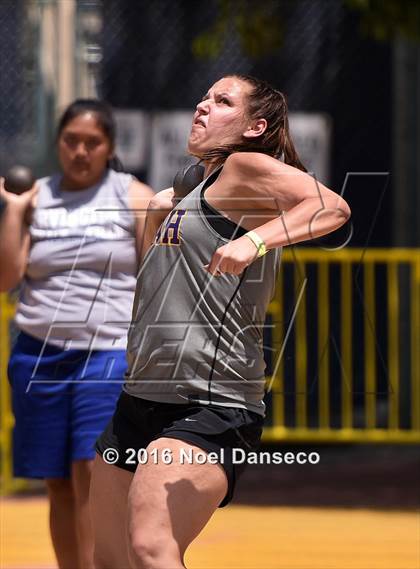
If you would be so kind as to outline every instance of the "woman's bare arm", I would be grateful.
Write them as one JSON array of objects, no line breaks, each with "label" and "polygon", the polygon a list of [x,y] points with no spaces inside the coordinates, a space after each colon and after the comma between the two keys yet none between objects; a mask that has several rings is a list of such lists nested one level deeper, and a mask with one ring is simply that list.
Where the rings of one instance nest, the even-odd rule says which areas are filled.
[{"label": "woman's bare arm", "polygon": [[6,191],[4,188],[3,180],[0,180],[0,194],[6,204],[0,220],[0,291],[5,292],[17,286],[24,275],[29,255],[30,243],[29,224],[30,216],[38,190],[36,185],[30,190],[18,196]]},{"label": "woman's bare arm", "polygon": [[[254,230],[265,243],[267,250],[316,238],[334,231],[346,222],[350,216],[350,208],[343,198],[307,174],[266,155],[257,153],[237,153],[229,156],[217,181],[206,193],[206,199],[210,199],[210,204],[229,214],[230,218],[242,223],[247,229]],[[219,266],[219,271],[238,274],[255,259],[256,249],[251,240],[244,236],[218,249],[210,264],[209,270],[213,272],[215,266]],[[261,217],[266,221],[261,224]]]}]

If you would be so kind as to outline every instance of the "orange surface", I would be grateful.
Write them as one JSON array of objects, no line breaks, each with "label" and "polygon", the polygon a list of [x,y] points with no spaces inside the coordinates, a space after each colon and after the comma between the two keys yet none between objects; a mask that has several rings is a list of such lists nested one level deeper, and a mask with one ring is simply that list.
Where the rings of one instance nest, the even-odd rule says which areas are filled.
[{"label": "orange surface", "polygon": [[[224,569],[228,568],[257,569],[420,569],[420,518],[417,512],[389,512],[358,509],[267,507],[251,507],[234,505],[216,512],[206,529],[192,545],[187,555],[187,565],[189,569]],[[40,569],[56,567],[48,533],[48,510],[46,498],[4,498],[0,503],[1,512],[0,523],[0,569]]]}]

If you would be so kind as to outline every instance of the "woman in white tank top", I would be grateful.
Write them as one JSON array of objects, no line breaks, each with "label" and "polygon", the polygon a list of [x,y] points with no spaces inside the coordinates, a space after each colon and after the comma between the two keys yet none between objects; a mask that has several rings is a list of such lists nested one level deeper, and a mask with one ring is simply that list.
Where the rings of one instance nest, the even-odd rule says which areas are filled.
[{"label": "woman in white tank top", "polygon": [[57,146],[61,172],[42,179],[28,192],[18,196],[5,192],[2,183],[1,196],[6,204],[0,224],[0,290],[5,291],[21,284],[16,320],[20,333],[10,358],[9,371],[15,417],[14,442],[14,470],[17,477],[45,478],[49,496],[51,536],[60,568],[93,569],[93,543],[88,501],[91,468],[95,441],[112,414],[126,368],[125,349],[144,225],[144,213],[154,192],[130,175],[114,170],[115,125],[111,110],[106,104],[96,100],[77,100],[66,109],[58,125]]}]

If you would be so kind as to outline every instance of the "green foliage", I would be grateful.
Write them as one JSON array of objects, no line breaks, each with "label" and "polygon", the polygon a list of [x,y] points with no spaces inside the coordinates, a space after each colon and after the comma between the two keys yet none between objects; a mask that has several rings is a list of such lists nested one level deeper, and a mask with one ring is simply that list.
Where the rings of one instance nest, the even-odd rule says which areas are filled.
[{"label": "green foliage", "polygon": [[215,22],[211,28],[197,36],[193,41],[192,50],[195,56],[199,58],[215,58],[221,53],[228,34],[237,34],[244,53],[252,58],[256,58],[273,53],[281,47],[283,35],[283,26],[279,11],[280,3],[271,1],[243,0],[218,0],[219,12]]},{"label": "green foliage", "polygon": [[420,40],[420,0],[345,0],[344,3],[347,7],[361,12],[361,20],[362,32],[366,35],[370,36],[379,41],[383,41],[392,39],[396,37],[402,37],[416,41]]},{"label": "green foliage", "polygon": [[[200,34],[193,40],[192,47],[193,54],[198,58],[206,58],[213,59],[219,56],[229,35],[235,34],[240,42],[244,54],[254,59],[273,54],[282,46],[287,8],[293,7],[300,0],[218,0],[218,13],[215,21],[209,29]],[[361,32],[365,35],[380,41],[391,40],[396,37],[402,37],[416,41],[420,41],[420,0],[342,0],[347,8],[361,13]]]}]

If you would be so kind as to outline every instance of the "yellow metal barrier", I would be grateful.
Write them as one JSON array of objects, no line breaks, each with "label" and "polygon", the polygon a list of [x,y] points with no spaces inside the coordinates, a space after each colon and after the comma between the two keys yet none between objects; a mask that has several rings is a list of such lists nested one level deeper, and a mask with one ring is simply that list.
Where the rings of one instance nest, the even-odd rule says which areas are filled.
[{"label": "yellow metal barrier", "polygon": [[[264,429],[264,440],[269,441],[381,442],[420,443],[420,249],[345,249],[334,251],[297,247],[286,249],[283,256],[282,269],[275,300],[271,303],[269,311],[273,325],[272,338],[276,351],[271,373],[267,380],[271,397],[271,423]],[[289,318],[285,316],[285,278],[289,264],[293,265],[294,292],[288,301],[294,308],[289,310]],[[284,367],[289,353],[295,358],[294,371],[288,374]],[[315,313],[316,319],[315,331],[309,339],[308,323]],[[331,378],[331,358],[334,354],[339,372]],[[317,384],[317,400],[314,406],[314,391],[309,380],[311,373]],[[338,338],[331,332],[331,320],[334,316],[338,329]],[[338,302],[331,297],[332,282],[338,290]],[[305,280],[308,268],[312,265],[316,275]],[[309,354],[316,357],[316,362],[309,371]],[[312,308],[308,303],[309,292],[315,288],[317,293],[312,295]],[[285,418],[290,406],[294,408],[291,419]],[[294,348],[286,346],[292,336],[294,332]],[[380,316],[383,324],[377,324]]]},{"label": "yellow metal barrier", "polygon": [[9,382],[8,384],[7,371],[8,361],[10,349],[10,323],[13,317],[15,308],[13,303],[6,294],[0,294],[0,490],[2,494],[7,494],[25,487],[25,481],[18,479],[14,479],[12,475],[12,438],[11,436],[14,420],[11,408]]},{"label": "yellow metal barrier", "polygon": [[[271,441],[381,442],[415,443],[420,441],[420,249],[345,249],[334,251],[297,247],[285,249],[275,298],[268,310],[273,322],[271,341],[276,350],[267,382],[269,389],[269,420],[264,432],[264,440]],[[10,349],[9,326],[15,306],[3,293],[0,297],[0,354],[1,360],[0,413],[1,492],[9,492],[22,486],[22,481],[12,481],[11,434],[13,423],[7,374],[7,363]],[[378,394],[379,362],[383,361],[388,389]],[[289,302],[292,308],[286,315],[287,266],[292,268],[289,281],[294,280]],[[288,375],[285,362],[292,336],[294,336],[294,348],[289,359],[294,361],[294,371]],[[362,321],[356,341],[363,354],[355,354],[355,318]],[[331,378],[331,355],[339,361],[338,377]],[[339,338],[331,334],[331,321],[334,316],[339,322]],[[378,343],[385,338],[386,358],[378,357]],[[316,375],[317,389],[313,390],[309,384],[308,372]],[[293,418],[287,418],[288,396],[292,396]],[[378,297],[378,268],[383,267],[385,275],[382,279]],[[315,319],[314,339],[312,344],[308,327]],[[386,314],[386,324],[378,327],[378,315]],[[331,296],[334,286],[338,291],[338,308]],[[356,305],[355,291],[359,293],[361,312]],[[408,337],[400,334],[403,319]],[[311,278],[306,272],[313,266],[316,276]],[[309,293],[315,288],[317,292],[309,303]],[[405,282],[400,273],[402,267],[407,271]],[[378,406],[383,414],[386,406],[385,418],[378,417]],[[316,406],[309,398],[316,393]],[[363,401],[358,401],[354,394],[362,396]],[[293,394],[287,393],[291,382]],[[317,363],[308,365],[311,357]]]}]

